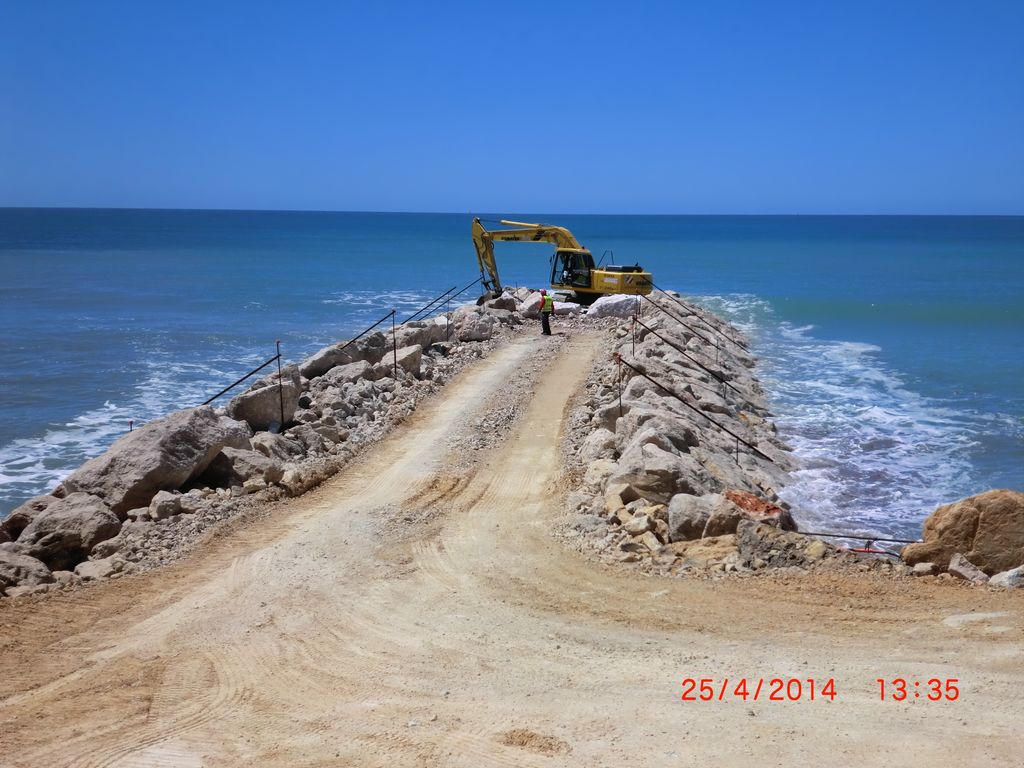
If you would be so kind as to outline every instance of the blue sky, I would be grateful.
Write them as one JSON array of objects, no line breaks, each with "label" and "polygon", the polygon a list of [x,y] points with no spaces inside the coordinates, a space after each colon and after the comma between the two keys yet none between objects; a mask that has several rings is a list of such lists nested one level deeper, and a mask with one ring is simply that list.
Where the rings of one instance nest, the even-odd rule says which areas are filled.
[{"label": "blue sky", "polygon": [[983,2],[454,3],[346,2],[245,3],[51,2],[0,0],[0,205],[34,205],[358,210],[691,213],[1024,213],[1024,2]]}]

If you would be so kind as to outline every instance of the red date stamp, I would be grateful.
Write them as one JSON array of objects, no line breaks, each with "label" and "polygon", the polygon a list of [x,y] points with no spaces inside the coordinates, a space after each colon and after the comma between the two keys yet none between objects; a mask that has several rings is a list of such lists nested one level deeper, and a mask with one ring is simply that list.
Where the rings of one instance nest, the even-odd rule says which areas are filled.
[{"label": "red date stamp", "polygon": [[[835,702],[840,695],[835,678],[755,678],[749,677],[731,678],[686,678],[682,680],[681,700],[686,702],[735,701],[820,701]],[[883,679],[878,677],[875,682],[880,701],[944,701],[951,702],[960,699],[959,678],[933,678],[917,680],[906,678]]]},{"label": "red date stamp", "polygon": [[890,700],[895,701],[915,700],[938,701],[956,701],[960,695],[958,678],[932,678],[925,680],[898,678],[887,680],[879,678],[875,681],[878,685],[880,701]]},{"label": "red date stamp", "polygon": [[686,701],[738,700],[745,701],[798,701],[802,700],[815,701],[819,700],[834,701],[838,694],[835,681],[832,677],[821,681],[814,678],[724,678],[719,681],[712,678],[687,678],[682,681],[683,690],[681,700]]}]

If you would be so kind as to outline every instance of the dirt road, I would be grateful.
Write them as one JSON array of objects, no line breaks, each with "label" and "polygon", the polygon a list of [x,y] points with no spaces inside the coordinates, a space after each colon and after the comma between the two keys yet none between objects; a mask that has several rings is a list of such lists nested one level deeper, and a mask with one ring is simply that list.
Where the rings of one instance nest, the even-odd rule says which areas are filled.
[{"label": "dirt road", "polygon": [[[35,602],[6,600],[0,608],[0,766],[57,766],[479,766],[900,765],[1020,765],[1024,739],[1019,697],[1024,680],[1024,597],[962,588],[846,577],[707,581],[656,579],[598,567],[565,550],[548,532],[558,512],[558,434],[567,402],[588,371],[597,342],[581,336],[567,342],[541,378],[513,435],[479,461],[468,465],[448,453],[544,340],[531,338],[510,343],[464,373],[360,462],[311,495],[280,505],[264,520],[213,539],[184,561],[161,571]],[[680,701],[683,678],[743,678],[835,679],[836,700],[794,701]],[[877,679],[958,678],[961,696],[955,701],[879,701]]]}]

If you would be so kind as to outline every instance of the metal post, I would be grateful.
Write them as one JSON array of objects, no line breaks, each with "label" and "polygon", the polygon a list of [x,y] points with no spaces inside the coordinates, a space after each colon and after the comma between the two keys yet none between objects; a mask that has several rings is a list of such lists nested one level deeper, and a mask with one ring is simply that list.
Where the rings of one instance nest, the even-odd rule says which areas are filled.
[{"label": "metal post", "polygon": [[398,380],[397,367],[397,349],[396,342],[395,319],[395,311],[393,308],[392,313],[392,324],[393,346],[393,359],[394,377],[396,381]]},{"label": "metal post", "polygon": [[285,426],[284,408],[283,399],[283,381],[281,363],[280,339],[276,341],[277,363],[279,379],[278,383],[279,395],[280,415],[281,419],[280,426],[280,431],[283,433]]},{"label": "metal post", "polygon": [[617,365],[618,402],[619,417],[622,417],[622,396],[621,373],[621,357],[619,353],[615,353],[615,358]]},{"label": "metal post", "polygon": [[129,423],[129,432],[132,432],[133,430],[133,422],[135,421],[130,419],[128,423]]},{"label": "metal post", "polygon": [[635,359],[636,330],[636,318],[635,315],[631,324],[632,342],[632,355]]},{"label": "metal post", "polygon": [[450,298],[446,300],[446,310],[445,314],[446,318],[446,341],[450,340],[450,327],[451,323],[450,304]]}]

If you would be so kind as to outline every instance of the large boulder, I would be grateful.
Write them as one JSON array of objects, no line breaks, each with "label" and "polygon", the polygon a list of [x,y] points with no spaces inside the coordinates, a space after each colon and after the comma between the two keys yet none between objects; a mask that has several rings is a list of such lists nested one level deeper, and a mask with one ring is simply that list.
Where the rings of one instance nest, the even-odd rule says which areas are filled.
[{"label": "large boulder", "polygon": [[668,516],[669,540],[673,542],[690,540],[702,538],[708,521],[722,497],[717,494],[712,494],[701,496],[683,493],[672,497],[668,505]]},{"label": "large boulder", "polygon": [[404,324],[397,329],[393,346],[391,337],[386,338],[387,344],[382,359],[385,363],[393,348],[397,347],[399,350],[404,347],[419,346],[425,348],[434,343],[442,341],[445,336],[445,327],[432,320],[428,321],[411,321]]},{"label": "large boulder", "polygon": [[689,455],[677,455],[649,442],[632,447],[621,456],[618,469],[609,479],[609,484],[624,483],[631,485],[643,497],[653,502],[668,503],[672,496],[678,493],[700,494],[711,482],[699,461]]},{"label": "large boulder", "polygon": [[584,461],[589,463],[601,458],[614,458],[616,450],[615,434],[606,429],[598,428],[587,437],[580,449],[580,458]]},{"label": "large boulder", "polygon": [[522,319],[517,313],[507,310],[500,309],[484,308],[483,313],[495,319],[500,323],[506,325],[518,325],[522,323]]},{"label": "large boulder", "polygon": [[219,420],[225,434],[225,446],[243,450],[251,448],[251,438],[254,433],[253,429],[244,421],[236,420],[228,416],[224,415]]},{"label": "large boulder", "polygon": [[798,526],[788,511],[748,492],[733,489],[722,492],[723,502],[717,505],[706,525],[704,536],[717,536],[735,532],[740,520],[748,520],[773,526],[785,531],[798,532]]},{"label": "large boulder", "polygon": [[91,581],[104,579],[124,570],[126,563],[124,559],[116,555],[105,558],[94,560],[88,560],[81,563],[75,568],[74,573],[83,581]]},{"label": "large boulder", "polygon": [[0,534],[4,540],[16,541],[22,532],[32,521],[36,517],[50,505],[58,501],[57,497],[50,495],[42,495],[30,499],[14,509],[9,515],[0,522]]},{"label": "large boulder", "polygon": [[266,432],[258,432],[251,441],[253,449],[270,458],[285,462],[302,457],[305,451],[304,446],[296,441],[279,434]]},{"label": "large boulder", "polygon": [[988,582],[990,586],[1004,588],[1024,588],[1024,565],[1017,568],[1002,572],[995,575]]},{"label": "large boulder", "polygon": [[538,292],[534,292],[529,294],[522,304],[519,309],[520,313],[525,317],[531,319],[537,319],[540,315],[540,309],[542,302],[542,295]]},{"label": "large boulder", "polygon": [[300,371],[296,365],[290,365],[282,369],[280,384],[276,375],[260,381],[251,389],[233,398],[228,404],[226,412],[229,417],[246,422],[254,430],[268,430],[273,425],[281,426],[290,423],[298,406],[298,402],[302,392]]},{"label": "large boulder", "polygon": [[123,519],[128,510],[146,506],[159,490],[176,490],[205,470],[216,455],[226,446],[238,444],[238,435],[209,405],[196,408],[177,412],[152,422],[120,438],[103,454],[87,462],[59,485],[54,495],[64,496],[78,492],[90,493],[103,499],[118,517]]},{"label": "large boulder", "polygon": [[328,446],[323,435],[309,424],[301,424],[290,428],[286,431],[286,436],[296,441],[302,445],[306,454],[314,454],[327,452]]},{"label": "large boulder", "polygon": [[587,312],[587,318],[602,318],[606,317],[629,318],[635,315],[641,299],[637,296],[616,294],[599,297],[589,308]]},{"label": "large boulder", "polygon": [[398,349],[395,353],[398,367],[413,375],[418,377],[420,374],[423,348],[419,344]]},{"label": "large boulder", "polygon": [[269,485],[280,481],[284,471],[282,461],[255,450],[239,450],[225,447],[218,455],[200,478],[201,482],[212,487],[229,488],[233,486],[243,486],[247,480],[260,479]]},{"label": "large boulder", "polygon": [[25,554],[0,547],[0,595],[9,587],[19,586],[35,586],[41,584],[54,582],[54,578],[50,570],[42,561]]},{"label": "large boulder", "polygon": [[499,323],[495,318],[489,315],[484,315],[473,313],[468,313],[458,318],[456,328],[456,337],[460,342],[485,341],[492,338]]},{"label": "large boulder", "polygon": [[937,508],[924,523],[923,542],[906,546],[902,552],[903,560],[911,565],[921,562],[949,563],[953,556],[959,553],[985,573],[991,575],[1024,565],[1024,493],[1008,490],[992,490]]},{"label": "large boulder", "polygon": [[688,453],[690,449],[699,445],[699,439],[694,429],[662,409],[658,409],[644,402],[632,402],[622,418],[617,420],[615,425],[616,443],[623,454],[633,445],[652,441],[667,450],[680,453]]},{"label": "large boulder", "polygon": [[348,383],[354,383],[365,378],[373,378],[373,372],[375,364],[371,364],[367,361],[356,361],[351,363],[340,365],[331,369],[323,376],[323,380],[336,387],[340,387]]},{"label": "large boulder", "polygon": [[151,501],[148,510],[148,516],[154,520],[163,520],[180,514],[182,510],[181,501],[181,495],[171,493],[167,491],[159,491]]},{"label": "large boulder", "polygon": [[734,534],[743,520],[761,523],[786,531],[798,531],[797,525],[788,511],[746,492],[734,490],[727,490],[720,494],[716,493],[697,496],[679,493],[670,500],[668,507],[669,538],[672,542]]},{"label": "large boulder", "polygon": [[553,314],[557,316],[576,315],[582,313],[582,305],[572,302],[567,302],[553,301]]},{"label": "large boulder", "polygon": [[118,518],[100,498],[86,493],[75,492],[51,505],[28,525],[19,537],[18,544],[26,548],[28,554],[42,561],[52,570],[70,570],[89,555],[97,544],[118,534],[121,524]]},{"label": "large boulder", "polygon": [[343,342],[323,348],[302,362],[299,367],[300,374],[308,379],[322,375],[337,366],[363,361],[367,362],[372,365],[380,361],[388,344],[383,334],[378,332],[352,342]]},{"label": "large boulder", "polygon": [[503,295],[485,302],[483,306],[488,309],[492,309],[512,311],[516,311],[516,301],[514,297],[508,294],[503,294]]},{"label": "large boulder", "polygon": [[948,573],[956,577],[975,584],[983,584],[989,582],[989,577],[962,555],[958,553],[951,558],[947,568]]}]

